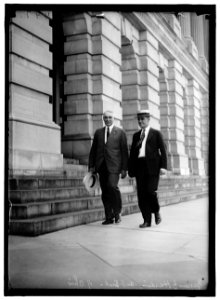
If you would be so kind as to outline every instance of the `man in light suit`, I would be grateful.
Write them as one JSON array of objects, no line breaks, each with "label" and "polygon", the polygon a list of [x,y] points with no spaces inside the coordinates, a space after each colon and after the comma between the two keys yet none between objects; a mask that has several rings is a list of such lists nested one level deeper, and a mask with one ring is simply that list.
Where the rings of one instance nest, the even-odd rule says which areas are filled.
[{"label": "man in light suit", "polygon": [[166,174],[167,164],[167,155],[165,146],[162,135],[158,130],[154,129],[149,126],[150,118],[150,114],[149,110],[142,110],[137,113],[138,123],[141,129],[139,132],[134,133],[130,152],[128,172],[129,176],[136,178],[137,188],[138,202],[144,221],[139,227],[143,228],[151,226],[152,212],[155,216],[155,223],[158,224],[161,222],[161,216],[159,212],[160,208],[157,195],[159,180],[160,175]]},{"label": "man in light suit", "polygon": [[89,171],[95,173],[99,173],[100,185],[102,192],[102,199],[105,211],[105,221],[101,224],[106,225],[114,223],[121,223],[121,217],[120,217],[122,206],[121,194],[118,185],[120,174],[122,179],[127,176],[128,159],[128,151],[126,134],[121,128],[114,126],[114,116],[112,111],[106,111],[103,115],[104,127],[96,130],[89,157]]}]

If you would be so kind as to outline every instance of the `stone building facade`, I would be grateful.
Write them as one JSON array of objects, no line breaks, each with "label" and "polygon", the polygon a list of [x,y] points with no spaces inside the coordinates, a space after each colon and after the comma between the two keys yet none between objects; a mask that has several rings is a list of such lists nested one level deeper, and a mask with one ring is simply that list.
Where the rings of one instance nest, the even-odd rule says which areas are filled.
[{"label": "stone building facade", "polygon": [[81,164],[86,164],[95,130],[103,125],[102,116],[104,110],[112,109],[115,113],[116,124],[123,127],[127,134],[129,146],[133,134],[138,128],[136,113],[138,109],[151,109],[151,126],[162,131],[168,150],[169,171],[174,175],[192,176],[203,176],[208,175],[209,123],[209,20],[206,14],[199,14],[192,12],[170,13],[166,12],[110,11],[77,11],[73,9],[63,10],[15,10],[8,20],[9,48],[9,168],[10,176],[38,175],[43,171],[54,171],[62,169],[66,159],[75,159]]},{"label": "stone building facade", "polygon": [[[204,175],[207,169],[209,104],[208,21],[205,16],[194,13],[183,13],[179,16],[169,13],[153,13],[133,12],[129,13],[103,12],[103,16],[99,13],[89,12],[60,14],[53,23],[53,11],[16,11],[10,22],[9,88],[10,92],[9,103],[10,145],[9,166],[11,170],[33,170],[58,168],[62,166],[64,157],[79,159],[82,163],[86,162],[95,130],[102,125],[102,113],[107,109],[113,109],[116,116],[116,123],[125,129],[130,145],[132,134],[139,128],[135,119],[136,111],[140,108],[149,108],[152,115],[151,125],[162,130],[168,147],[170,170],[177,174],[195,174]],[[59,27],[58,34],[52,32]]]}]

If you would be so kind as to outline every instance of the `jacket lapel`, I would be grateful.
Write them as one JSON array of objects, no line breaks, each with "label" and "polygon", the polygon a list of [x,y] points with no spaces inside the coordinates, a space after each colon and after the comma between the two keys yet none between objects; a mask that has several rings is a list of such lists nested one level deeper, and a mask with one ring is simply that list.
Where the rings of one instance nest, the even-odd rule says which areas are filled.
[{"label": "jacket lapel", "polygon": [[142,130],[139,130],[141,131],[138,131],[137,138],[137,143],[140,139],[141,133]]},{"label": "jacket lapel", "polygon": [[102,132],[102,136],[103,142],[105,145],[105,126],[104,126]]},{"label": "jacket lapel", "polygon": [[110,137],[115,135],[117,131],[116,127],[114,125],[112,129],[112,130],[109,136]]},{"label": "jacket lapel", "polygon": [[147,138],[146,143],[150,140],[153,135],[153,131],[150,127]]}]

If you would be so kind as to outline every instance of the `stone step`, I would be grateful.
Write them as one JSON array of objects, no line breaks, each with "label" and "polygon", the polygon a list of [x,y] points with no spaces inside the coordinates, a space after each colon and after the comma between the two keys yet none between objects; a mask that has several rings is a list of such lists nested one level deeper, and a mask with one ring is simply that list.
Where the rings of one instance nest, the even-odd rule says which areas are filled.
[{"label": "stone step", "polygon": [[[44,178],[46,179],[38,178],[30,178],[26,179],[14,178],[9,180],[9,190],[13,191],[20,190],[32,190],[41,189],[70,187],[83,186],[83,177],[79,177],[75,178]],[[119,186],[132,185],[134,184],[134,179],[131,179],[127,177],[128,178],[119,181]]]},{"label": "stone step", "polygon": [[[37,202],[44,202],[50,200],[52,201],[62,199],[70,199],[79,198],[87,196],[91,196],[100,195],[101,193],[100,189],[97,189],[92,195],[88,193],[84,187],[77,187],[75,188],[63,188],[59,189],[59,188],[36,190],[13,191],[10,192],[9,197],[10,200],[12,204],[26,203]],[[121,193],[135,192],[134,191],[134,187],[132,186],[121,186],[120,189]]]},{"label": "stone step", "polygon": [[[45,188],[47,187],[41,188],[32,189],[16,190],[9,190],[9,197],[10,201],[14,204],[22,203],[39,202],[51,200],[66,199],[82,197],[100,195],[101,193],[100,187],[98,188],[90,194],[85,188],[81,180],[79,185],[77,181],[73,181],[73,186],[57,187]],[[135,186],[128,181],[120,182],[120,189],[121,193],[127,193],[131,192],[131,193],[135,191]],[[34,182],[33,185],[34,187]]]},{"label": "stone step", "polygon": [[[103,220],[104,218],[104,211],[102,207],[88,210],[78,211],[70,212],[66,213],[47,216],[42,216],[37,218],[13,220],[14,219],[10,219],[9,226],[9,234],[35,236],[63,229],[74,226]],[[191,193],[185,194],[180,197],[172,196],[174,197],[160,199],[160,205],[163,206],[177,203],[183,201],[188,201],[197,199],[207,197],[207,192],[202,192],[197,194]],[[122,211],[122,215],[126,215],[134,213],[140,212],[137,202],[134,202],[123,204]]]},{"label": "stone step", "polygon": [[[9,233],[11,234],[20,235],[35,236],[55,231],[63,229],[74,226],[103,220],[104,218],[104,212],[103,208],[96,208],[98,209],[86,210],[80,212],[69,212],[64,214],[60,214],[29,219],[21,220],[10,220],[9,225]],[[133,213],[140,211],[139,210],[137,203],[130,203],[124,205],[122,211],[122,215],[125,215]]]},{"label": "stone step", "polygon": [[[14,204],[24,203],[39,202],[43,202],[51,200],[68,199],[72,199],[80,197],[100,195],[101,193],[100,187],[90,194],[89,194],[83,185],[81,180],[72,180],[62,181],[58,180],[54,183],[53,181],[49,181],[45,180],[42,184],[39,179],[38,183],[34,182],[30,184],[37,189],[12,190],[9,191],[9,197],[10,201]],[[167,186],[159,186],[158,192],[163,193],[168,197],[174,194],[183,193],[187,191],[200,192],[207,188],[207,186],[183,186],[182,188],[180,184],[180,187],[172,188],[171,186],[168,190]],[[121,193],[133,193],[136,189],[135,183],[131,180],[120,180],[120,189]],[[68,186],[62,187],[54,187],[55,185],[59,186],[61,182],[61,185],[65,184]],[[38,184],[41,188],[37,188],[37,184]],[[26,182],[22,187],[25,187]]]},{"label": "stone step", "polygon": [[[11,178],[9,181],[9,190],[23,190],[40,189],[68,187],[72,187],[76,186],[83,185],[83,179],[85,172],[82,177],[78,175],[76,176],[68,176],[64,177],[60,176],[54,177],[45,177],[47,178],[41,177],[23,177]],[[170,177],[168,178],[164,177],[160,179],[159,188],[168,189],[168,190],[183,187],[183,188],[201,186],[207,186],[207,179],[189,178],[176,178]],[[135,185],[136,183],[135,179],[128,177],[119,181],[119,186],[126,185]]]},{"label": "stone step", "polygon": [[158,188],[158,193],[159,197],[165,198],[169,198],[173,196],[186,195],[191,193],[195,194],[199,193],[208,192],[208,190],[206,186],[202,187],[198,186],[200,187],[193,187],[195,188],[190,187],[184,188],[176,188],[172,190],[164,189],[162,186],[159,190]]},{"label": "stone step", "polygon": [[[64,174],[57,176],[19,176],[10,180],[9,198],[12,204],[10,211],[10,232],[13,234],[32,235],[36,235],[54,231],[68,227],[91,222],[103,219],[104,215],[104,211],[101,199],[101,192],[100,188],[96,189],[92,194],[88,193],[83,184],[82,178],[87,172],[87,167],[80,165],[76,165],[70,169],[70,174]],[[203,197],[208,195],[208,189],[207,178],[202,178],[194,176],[189,177],[175,176],[161,177],[158,193],[160,205],[162,206]],[[139,211],[136,190],[136,183],[135,179],[127,178],[119,181],[120,190],[122,194],[123,207],[122,214],[128,214]],[[77,171],[82,173],[71,173]]]},{"label": "stone step", "polygon": [[[49,201],[18,204],[13,204],[11,208],[10,218],[15,219],[19,219],[32,218],[36,217],[49,215],[66,213],[67,212],[89,210],[103,207],[102,201],[100,196],[93,196],[95,197],[90,197],[70,199],[65,199]],[[128,203],[137,202],[137,197],[136,193],[131,193],[127,194],[122,194],[122,201],[123,205]]]},{"label": "stone step", "polygon": [[168,177],[164,177],[160,178],[159,187],[163,187],[165,189],[175,188],[184,187],[182,188],[201,186],[207,186],[207,177],[190,176],[191,177],[179,176],[166,176]]},{"label": "stone step", "polygon": [[207,190],[203,190],[205,191],[193,192],[179,193],[179,194],[167,197],[165,194],[159,194],[159,200],[160,206],[165,206],[174,204],[187,201],[196,200],[196,199],[208,197],[208,192]]},{"label": "stone step", "polygon": [[79,165],[79,160],[70,158],[64,158],[63,161],[64,165],[72,164],[73,165]]},{"label": "stone step", "polygon": [[9,177],[12,178],[18,178],[23,179],[36,177],[41,178],[56,178],[77,177],[83,177],[88,171],[88,166],[84,165],[76,164],[64,164],[62,168],[45,170],[47,169],[41,170],[33,170],[17,169],[9,170]]},{"label": "stone step", "polygon": [[11,179],[9,183],[9,190],[13,191],[18,190],[28,190],[45,189],[52,188],[71,187],[78,186],[83,184],[82,179],[83,178],[70,178],[66,179],[62,178],[52,178],[48,179],[36,178],[30,178],[26,179]]},{"label": "stone step", "polygon": [[[14,203],[13,202],[11,218],[31,218],[35,216],[43,215],[47,215],[66,212],[71,211],[77,211],[96,208],[102,206],[102,203],[100,195],[95,196],[68,198],[56,199],[46,200],[42,201]],[[159,190],[158,192],[159,202],[169,204],[170,198],[173,204],[175,197],[177,202],[184,201],[184,197],[188,197],[190,195],[194,195],[208,193],[207,188],[195,188],[194,190],[190,189],[176,189],[172,191],[167,191]],[[122,193],[122,199],[123,203],[137,201],[137,195],[136,191],[128,193]]]},{"label": "stone step", "polygon": [[21,203],[42,202],[51,200],[66,199],[82,197],[91,195],[87,192],[87,190],[82,186],[80,187],[76,187],[56,188],[46,189],[26,190],[10,191],[9,194],[9,198],[12,203],[12,204]]}]

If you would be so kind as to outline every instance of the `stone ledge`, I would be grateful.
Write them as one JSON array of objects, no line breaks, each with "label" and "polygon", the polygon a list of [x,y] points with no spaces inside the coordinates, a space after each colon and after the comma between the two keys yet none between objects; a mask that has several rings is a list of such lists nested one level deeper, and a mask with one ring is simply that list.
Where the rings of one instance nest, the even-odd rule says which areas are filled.
[{"label": "stone ledge", "polygon": [[20,173],[20,174],[25,176],[26,174],[32,176],[39,173],[40,174],[45,168],[45,170],[49,169],[54,171],[55,172],[60,169],[63,165],[63,158],[62,154],[56,153],[43,152],[22,150],[11,150],[10,148],[9,155],[9,168],[10,168],[9,172],[10,176],[15,176]]}]

